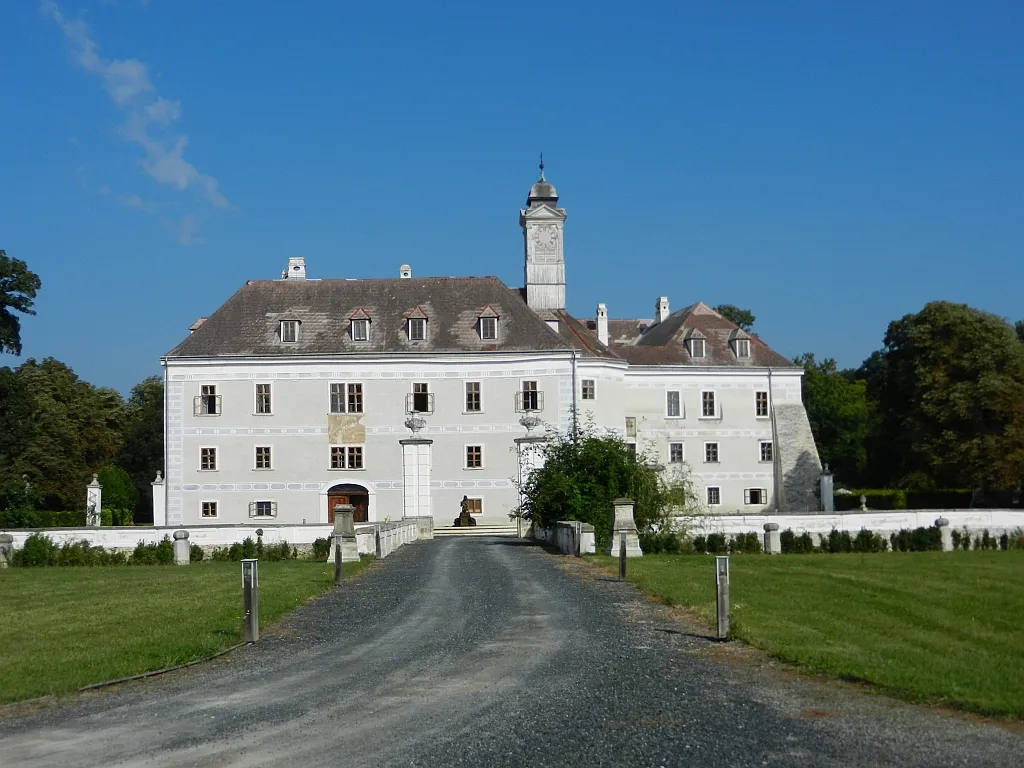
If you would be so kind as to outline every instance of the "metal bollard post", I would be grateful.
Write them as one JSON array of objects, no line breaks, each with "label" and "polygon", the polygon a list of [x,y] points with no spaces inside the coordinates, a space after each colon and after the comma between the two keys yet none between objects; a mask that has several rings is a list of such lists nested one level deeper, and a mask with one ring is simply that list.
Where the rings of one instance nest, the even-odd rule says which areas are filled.
[{"label": "metal bollard post", "polygon": [[244,559],[241,562],[242,570],[243,622],[244,642],[253,643],[259,641],[258,616],[258,559]]},{"label": "metal bollard post", "polygon": [[717,619],[717,638],[722,641],[728,638],[730,621],[729,612],[729,558],[725,556],[716,557]]},{"label": "metal bollard post", "polygon": [[335,586],[341,586],[343,574],[342,567],[342,535],[334,535],[335,554],[335,575],[334,582]]},{"label": "metal bollard post", "polygon": [[627,558],[626,549],[626,544],[624,532],[620,531],[619,533],[620,537],[619,562],[619,577],[621,581],[626,579]]}]

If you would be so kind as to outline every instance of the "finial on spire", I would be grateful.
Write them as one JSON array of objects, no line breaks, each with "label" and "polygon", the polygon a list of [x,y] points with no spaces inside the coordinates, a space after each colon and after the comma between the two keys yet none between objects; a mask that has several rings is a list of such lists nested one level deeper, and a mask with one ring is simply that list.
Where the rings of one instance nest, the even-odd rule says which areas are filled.
[{"label": "finial on spire", "polygon": [[546,180],[544,175],[544,171],[543,152],[540,152],[540,159],[539,168],[540,172],[538,182],[545,182]]}]

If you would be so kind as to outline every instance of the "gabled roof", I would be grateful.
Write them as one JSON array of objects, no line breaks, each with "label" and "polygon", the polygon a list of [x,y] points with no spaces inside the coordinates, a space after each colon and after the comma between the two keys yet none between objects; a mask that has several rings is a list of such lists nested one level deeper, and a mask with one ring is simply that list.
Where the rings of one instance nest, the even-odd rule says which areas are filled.
[{"label": "gabled roof", "polygon": [[[495,277],[427,278],[352,280],[297,280],[249,281],[198,328],[168,353],[168,357],[326,355],[375,352],[402,352],[412,354],[477,351],[536,351],[568,349],[567,343],[524,303],[517,288],[512,290]],[[418,309],[429,318],[431,329],[425,342],[410,342],[406,332],[405,319]],[[352,342],[349,332],[349,320],[361,310],[373,319],[374,329],[370,342]],[[479,316],[489,307],[500,316],[501,331],[497,340],[482,340],[478,331]],[[281,318],[297,319],[303,322],[297,343],[282,344],[278,335]]]}]

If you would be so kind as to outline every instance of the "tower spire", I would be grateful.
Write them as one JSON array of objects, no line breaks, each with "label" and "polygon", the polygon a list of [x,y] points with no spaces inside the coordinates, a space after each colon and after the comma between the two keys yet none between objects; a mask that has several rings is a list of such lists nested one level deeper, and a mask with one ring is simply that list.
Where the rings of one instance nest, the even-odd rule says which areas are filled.
[{"label": "tower spire", "polygon": [[541,152],[540,155],[539,172],[540,170],[538,182],[545,182],[546,180],[544,175],[544,171],[543,152]]}]

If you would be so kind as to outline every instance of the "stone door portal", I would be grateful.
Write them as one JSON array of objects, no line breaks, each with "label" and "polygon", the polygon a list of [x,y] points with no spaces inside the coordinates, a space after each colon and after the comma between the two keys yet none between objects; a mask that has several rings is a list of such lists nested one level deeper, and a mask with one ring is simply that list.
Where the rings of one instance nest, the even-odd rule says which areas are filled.
[{"label": "stone door portal", "polygon": [[354,508],[353,520],[355,523],[368,522],[369,495],[367,490],[360,486],[352,484],[341,484],[328,489],[328,523],[334,524],[334,507],[339,504],[351,504]]}]

